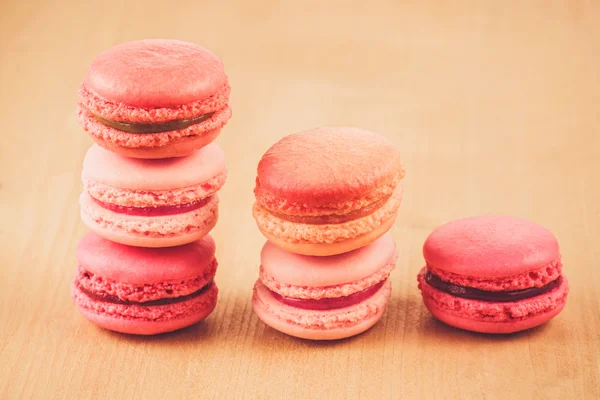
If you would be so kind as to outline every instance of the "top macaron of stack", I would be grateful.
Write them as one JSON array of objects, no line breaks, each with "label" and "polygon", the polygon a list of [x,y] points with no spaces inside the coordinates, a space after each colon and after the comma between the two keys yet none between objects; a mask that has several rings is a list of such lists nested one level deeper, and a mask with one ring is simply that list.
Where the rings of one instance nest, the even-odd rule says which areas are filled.
[{"label": "top macaron of stack", "polygon": [[194,44],[175,40],[152,39],[123,43],[103,52],[93,60],[79,90],[80,100],[77,111],[78,121],[96,143],[108,150],[124,156],[138,158],[164,158],[185,156],[213,141],[232,115],[229,105],[230,86],[221,61],[210,51]]},{"label": "top macaron of stack", "polygon": [[252,211],[258,226],[268,240],[284,250],[304,255],[325,256],[344,253],[368,245],[391,229],[402,199],[402,180],[405,174],[398,149],[384,137],[368,131],[356,128],[338,128],[330,127],[289,135],[272,146],[263,156],[258,165],[255,192],[256,202]]}]

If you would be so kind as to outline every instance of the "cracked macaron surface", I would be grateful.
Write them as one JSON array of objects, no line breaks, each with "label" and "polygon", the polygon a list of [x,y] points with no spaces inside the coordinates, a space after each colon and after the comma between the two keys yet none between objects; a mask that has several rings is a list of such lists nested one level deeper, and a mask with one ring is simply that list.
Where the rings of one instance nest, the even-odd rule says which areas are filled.
[{"label": "cracked macaron surface", "polygon": [[216,224],[218,217],[218,191],[225,182],[227,173],[223,151],[213,143],[185,157],[166,159],[137,159],[120,156],[95,145],[90,148],[85,156],[82,174],[84,190],[80,197],[81,215],[84,222],[88,227],[103,237],[124,244],[151,247],[163,247],[184,244],[197,240],[206,235]]},{"label": "cracked macaron surface", "polygon": [[287,136],[272,146],[263,156],[258,164],[255,191],[256,202],[253,208],[253,215],[261,232],[272,242],[286,250],[307,255],[333,255],[349,251],[368,244],[388,231],[394,223],[402,197],[402,180],[405,174],[398,151],[395,146],[383,137],[368,131],[355,128],[320,128]]},{"label": "cracked macaron surface", "polygon": [[146,335],[166,332],[182,328],[197,322],[209,315],[215,307],[218,290],[213,281],[217,266],[214,242],[210,236],[182,246],[156,249],[128,246],[112,242],[90,232],[78,244],[76,252],[78,263],[76,274],[71,286],[72,296],[79,310],[87,319],[103,328],[125,333]]},{"label": "cracked macaron surface", "polygon": [[333,340],[352,336],[363,332],[372,326],[381,318],[391,294],[391,283],[388,278],[396,263],[397,256],[394,242],[389,232],[369,245],[343,254],[323,257],[307,256],[287,252],[268,242],[264,245],[261,255],[260,276],[254,287],[253,306],[255,312],[263,322],[275,329],[293,336],[315,340]]},{"label": "cracked macaron surface", "polygon": [[84,130],[101,146],[126,156],[140,158],[160,158],[184,156],[212,142],[232,115],[229,100],[230,87],[221,60],[210,51],[194,44],[175,40],[159,39],[151,39],[123,43],[105,51],[93,60],[79,90],[80,100],[77,109],[77,118]]},{"label": "cracked macaron surface", "polygon": [[448,324],[463,329],[486,333],[510,333],[535,327],[555,317],[565,306],[569,289],[567,279],[562,273],[562,261],[557,240],[550,231],[532,222],[519,218],[500,216],[483,216],[456,220],[441,226],[431,233],[424,244],[423,251],[426,263],[417,276],[418,284],[425,304],[435,317]]}]

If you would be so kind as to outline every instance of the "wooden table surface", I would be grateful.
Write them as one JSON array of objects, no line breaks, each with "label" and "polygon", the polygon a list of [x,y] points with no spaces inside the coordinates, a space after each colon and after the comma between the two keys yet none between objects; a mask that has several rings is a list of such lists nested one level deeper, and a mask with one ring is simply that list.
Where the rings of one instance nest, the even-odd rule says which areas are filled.
[{"label": "wooden table surface", "polygon": [[[0,117],[2,128],[0,171],[0,399],[143,399],[440,398],[600,399],[600,153],[600,8],[583,1],[519,2],[398,4],[393,1],[361,2],[307,2],[245,1],[203,3],[196,1],[81,2],[66,7],[59,3],[0,1]],[[116,334],[94,327],[77,312],[68,292],[76,264],[73,249],[86,231],[77,214],[82,158],[91,141],[75,121],[76,91],[90,61],[101,51],[123,41],[153,37],[179,38],[207,46],[222,58],[231,81],[233,117],[217,140],[228,156],[229,178],[221,193],[221,218],[213,234],[218,245],[220,301],[214,313],[204,322],[179,332],[148,338]],[[406,167],[405,198],[393,231],[400,257],[392,278],[394,290],[387,312],[378,325],[359,337],[331,343],[314,343],[288,337],[264,326],[251,311],[251,289],[258,273],[259,252],[264,241],[251,216],[256,165],[266,148],[286,134],[322,125],[355,125],[386,135],[401,149]],[[510,336],[487,336],[453,329],[435,321],[423,307],[415,278],[423,264],[421,245],[431,229],[454,218],[489,213],[507,214],[529,218],[551,229],[559,239],[571,288],[566,310],[546,326]]]}]

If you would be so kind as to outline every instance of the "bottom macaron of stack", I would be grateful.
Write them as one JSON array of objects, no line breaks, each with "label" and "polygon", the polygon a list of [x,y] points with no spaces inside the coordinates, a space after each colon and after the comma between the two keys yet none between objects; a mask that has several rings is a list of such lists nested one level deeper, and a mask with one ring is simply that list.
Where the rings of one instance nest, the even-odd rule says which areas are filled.
[{"label": "bottom macaron of stack", "polygon": [[560,313],[565,306],[569,288],[567,279],[562,273],[562,264],[558,243],[552,233],[535,223],[518,218],[498,216],[468,218],[453,221],[438,228],[427,239],[422,250],[427,264],[417,275],[418,284],[426,308],[439,320],[454,327],[482,333],[512,333],[536,327],[550,320]]},{"label": "bottom macaron of stack", "polygon": [[253,308],[258,317],[267,325],[279,331],[295,337],[314,340],[332,340],[350,337],[366,331],[381,319],[391,293],[391,283],[388,278],[396,263],[397,255],[394,241],[388,233],[369,245],[347,253],[324,257],[307,256],[286,252],[267,241],[262,250],[260,276],[254,287]]},{"label": "bottom macaron of stack", "polygon": [[80,241],[76,251],[78,263],[76,275],[71,286],[72,297],[81,313],[89,320],[102,328],[123,333],[147,335],[169,332],[189,326],[207,317],[216,306],[218,290],[213,280],[218,265],[214,256],[215,246],[213,239],[209,236],[183,246],[164,248],[145,248],[122,245],[104,239],[94,233],[89,233]]}]

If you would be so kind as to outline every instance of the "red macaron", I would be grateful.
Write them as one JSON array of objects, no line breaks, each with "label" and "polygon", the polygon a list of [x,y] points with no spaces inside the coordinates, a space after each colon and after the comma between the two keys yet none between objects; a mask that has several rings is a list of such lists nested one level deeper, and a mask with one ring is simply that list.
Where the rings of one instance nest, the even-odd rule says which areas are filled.
[{"label": "red macaron", "polygon": [[427,264],[418,275],[418,281],[425,305],[434,316],[449,325],[467,330],[485,333],[510,333],[524,330],[543,324],[556,316],[564,308],[569,290],[567,280],[562,273],[562,263],[557,240],[551,232],[537,224],[523,219],[503,216],[484,216],[456,220],[441,226],[431,233],[425,242],[423,252]]},{"label": "red macaron", "polygon": [[90,231],[79,243],[76,250],[78,265],[76,274],[71,287],[72,296],[80,312],[90,321],[103,328],[124,333],[147,335],[173,331],[193,324],[207,317],[216,306],[218,289],[213,281],[217,266],[214,240],[209,236],[182,246],[163,248],[147,248],[128,246],[111,242]]},{"label": "red macaron", "polygon": [[123,43],[105,51],[93,59],[79,91],[80,98],[77,113],[80,124],[100,146],[125,156],[139,158],[163,158],[187,155],[213,141],[232,115],[229,100],[230,87],[221,60],[210,51],[194,44],[175,40],[153,39]]},{"label": "red macaron", "polygon": [[383,235],[391,228],[395,220],[402,196],[401,181],[405,174],[397,148],[384,137],[371,132],[355,128],[320,128],[315,130],[289,135],[273,145],[263,156],[258,165],[255,192],[256,202],[253,209],[253,214],[259,228],[268,240],[282,249],[299,254],[322,256],[340,254],[367,245]]}]

